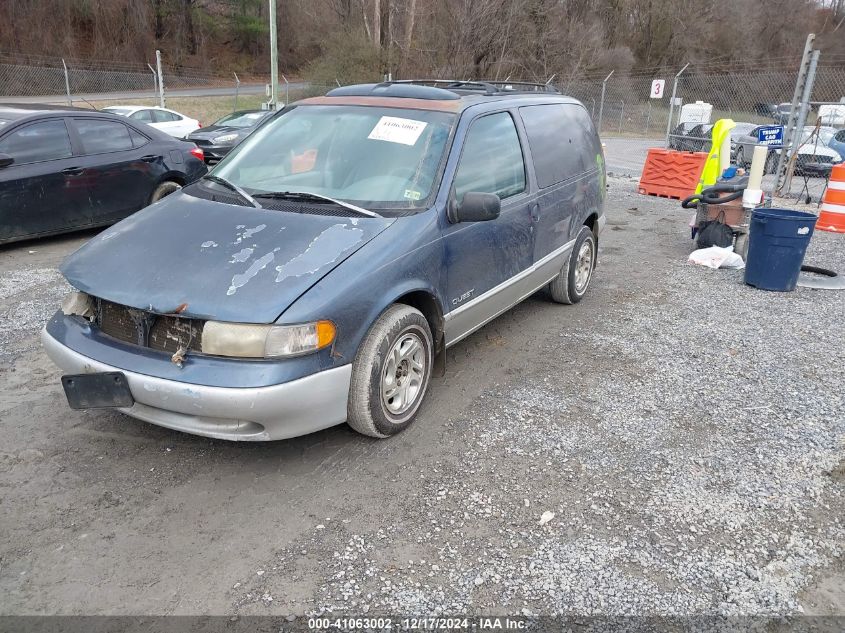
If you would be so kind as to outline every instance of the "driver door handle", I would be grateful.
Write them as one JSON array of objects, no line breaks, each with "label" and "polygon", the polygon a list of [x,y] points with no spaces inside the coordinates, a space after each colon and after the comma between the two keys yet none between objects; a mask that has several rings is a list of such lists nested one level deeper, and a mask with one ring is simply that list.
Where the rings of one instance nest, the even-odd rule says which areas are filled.
[{"label": "driver door handle", "polygon": [[80,167],[70,167],[62,170],[61,169],[61,173],[67,175],[72,175],[74,176],[82,174],[84,170]]},{"label": "driver door handle", "polygon": [[539,203],[536,202],[531,205],[530,210],[530,215],[533,222],[538,222],[540,218],[540,208]]}]

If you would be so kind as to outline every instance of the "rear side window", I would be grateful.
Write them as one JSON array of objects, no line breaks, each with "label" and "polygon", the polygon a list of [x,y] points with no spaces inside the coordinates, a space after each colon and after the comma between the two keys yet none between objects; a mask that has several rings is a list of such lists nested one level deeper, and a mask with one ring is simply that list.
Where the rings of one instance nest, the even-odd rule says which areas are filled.
[{"label": "rear side window", "polygon": [[149,142],[149,139],[141,133],[130,127],[130,134],[134,147],[138,148],[144,145]]},{"label": "rear side window", "polygon": [[581,106],[565,104],[544,105],[520,107],[519,111],[525,126],[531,151],[539,188],[545,188],[577,176],[596,167],[596,144],[594,132],[588,116]]},{"label": "rear side window", "polygon": [[69,137],[64,120],[58,119],[35,123],[14,131],[0,141],[0,153],[6,154],[14,158],[16,164],[23,164],[72,157],[72,151]]},{"label": "rear side window", "polygon": [[89,119],[75,119],[74,123],[82,143],[84,154],[94,154],[127,150],[133,148],[133,143],[126,125],[113,121]]},{"label": "rear side window", "polygon": [[153,111],[156,122],[160,123],[165,122],[172,122],[181,120],[182,118],[168,111],[157,110]]},{"label": "rear side window", "polygon": [[514,123],[509,113],[503,112],[482,117],[473,122],[466,137],[459,165],[454,180],[454,187],[457,201],[462,201],[464,193],[471,192],[496,193],[502,200],[525,190],[525,172],[522,151]]},{"label": "rear side window", "polygon": [[144,110],[140,110],[130,115],[130,118],[148,123],[153,122],[152,114],[151,110],[146,109]]}]

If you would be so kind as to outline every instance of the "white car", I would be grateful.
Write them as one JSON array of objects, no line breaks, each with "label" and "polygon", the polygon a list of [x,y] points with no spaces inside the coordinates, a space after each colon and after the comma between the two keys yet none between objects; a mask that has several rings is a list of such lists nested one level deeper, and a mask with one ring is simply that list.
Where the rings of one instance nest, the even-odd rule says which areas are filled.
[{"label": "white car", "polygon": [[107,112],[127,117],[137,121],[141,121],[170,135],[177,138],[183,138],[192,132],[202,127],[199,121],[186,116],[172,110],[158,107],[121,105],[103,107],[102,112]]}]

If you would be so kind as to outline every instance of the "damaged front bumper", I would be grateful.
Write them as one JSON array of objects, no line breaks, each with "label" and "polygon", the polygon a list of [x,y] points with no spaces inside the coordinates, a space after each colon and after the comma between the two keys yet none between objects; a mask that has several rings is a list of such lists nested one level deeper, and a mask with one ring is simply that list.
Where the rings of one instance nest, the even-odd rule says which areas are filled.
[{"label": "damaged front bumper", "polygon": [[168,428],[202,436],[237,441],[263,441],[283,439],[302,435],[345,422],[351,371],[350,364],[322,371],[280,384],[256,387],[229,387],[195,384],[138,373],[95,360],[68,347],[54,337],[45,326],[41,334],[44,349],[53,362],[68,374],[98,373],[119,371],[125,375],[135,403],[132,407],[118,409],[127,415]]}]

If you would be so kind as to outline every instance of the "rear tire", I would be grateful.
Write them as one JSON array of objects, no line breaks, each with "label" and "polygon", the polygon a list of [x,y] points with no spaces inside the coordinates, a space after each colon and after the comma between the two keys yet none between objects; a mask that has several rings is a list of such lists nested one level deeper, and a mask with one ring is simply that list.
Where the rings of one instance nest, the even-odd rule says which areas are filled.
[{"label": "rear tire", "polygon": [[150,204],[152,204],[182,188],[180,184],[174,181],[165,181],[160,183],[153,192],[150,199]]},{"label": "rear tire", "polygon": [[411,425],[425,396],[431,375],[433,352],[432,335],[427,321],[421,312],[407,305],[395,304],[384,311],[368,332],[353,361],[347,412],[347,423],[358,432],[371,437],[384,438],[397,434]]},{"label": "rear tire", "polygon": [[552,298],[555,302],[565,304],[574,304],[580,302],[588,290],[596,262],[597,248],[597,242],[592,230],[586,226],[582,226],[577,236],[569,257],[557,277],[548,284],[549,291]]}]

